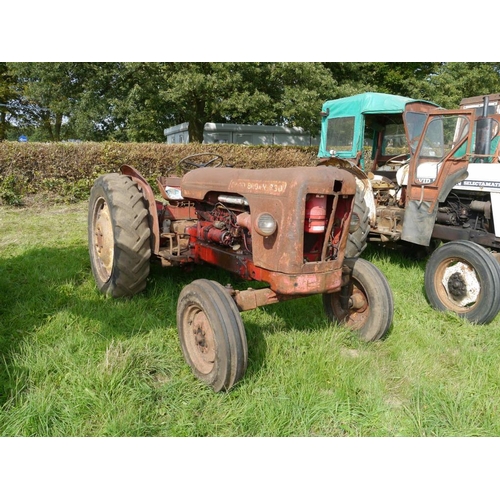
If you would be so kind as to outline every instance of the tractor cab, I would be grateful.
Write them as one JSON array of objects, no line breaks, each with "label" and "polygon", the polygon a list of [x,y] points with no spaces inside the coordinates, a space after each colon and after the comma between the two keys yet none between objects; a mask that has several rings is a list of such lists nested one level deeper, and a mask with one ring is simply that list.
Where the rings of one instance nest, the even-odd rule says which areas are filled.
[{"label": "tractor cab", "polygon": [[474,109],[476,116],[487,116],[496,114],[500,114],[500,93],[494,93],[496,94],[491,94],[475,96],[471,97],[463,98],[460,103],[460,109]]},{"label": "tractor cab", "polygon": [[364,171],[383,171],[385,176],[392,179],[401,165],[406,162],[416,146],[416,138],[420,135],[428,112],[439,108],[436,104],[426,101],[388,94],[367,92],[362,94],[324,102],[321,113],[322,120],[320,146],[318,156],[323,159],[334,157],[350,160]]}]

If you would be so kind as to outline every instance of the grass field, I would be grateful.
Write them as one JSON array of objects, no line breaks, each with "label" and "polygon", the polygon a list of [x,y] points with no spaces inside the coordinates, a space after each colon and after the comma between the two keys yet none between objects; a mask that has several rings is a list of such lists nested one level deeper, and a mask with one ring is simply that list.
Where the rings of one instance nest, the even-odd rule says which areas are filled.
[{"label": "grass field", "polygon": [[373,262],[387,275],[395,300],[394,323],[386,339],[375,343],[362,343],[343,328],[330,325],[325,318],[319,295],[242,313],[249,343],[249,365],[245,377],[231,392],[216,394],[196,380],[182,357],[175,324],[176,301],[181,288],[194,279],[204,277],[226,283],[235,281],[231,275],[203,266],[191,272],[153,267],[146,292],[128,300],[109,300],[97,292],[91,273],[86,240],[86,203],[73,205],[19,208],[0,207],[0,436],[278,436],[365,436],[500,436],[500,317],[488,325],[474,326],[449,314],[436,312],[429,307],[423,289],[424,262],[407,260],[394,253],[371,246],[363,257]]}]

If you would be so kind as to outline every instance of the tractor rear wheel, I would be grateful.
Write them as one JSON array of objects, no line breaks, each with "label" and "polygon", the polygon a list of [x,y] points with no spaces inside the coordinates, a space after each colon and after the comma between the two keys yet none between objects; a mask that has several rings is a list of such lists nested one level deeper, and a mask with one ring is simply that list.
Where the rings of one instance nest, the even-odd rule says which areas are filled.
[{"label": "tractor rear wheel", "polygon": [[357,186],[351,222],[346,245],[345,256],[347,258],[354,258],[359,257],[366,247],[370,228],[369,216],[370,210],[360,189]]},{"label": "tractor rear wheel", "polygon": [[177,308],[177,325],[180,342],[184,357],[197,378],[206,384],[212,387],[215,392],[231,389],[243,376],[247,368],[248,356],[247,340],[241,316],[235,303],[228,291],[221,285],[214,281],[199,278],[183,288],[179,297]]},{"label": "tractor rear wheel", "polygon": [[425,271],[425,290],[431,306],[440,311],[451,311],[473,323],[482,324],[491,322],[497,315],[500,309],[500,265],[493,255],[486,249],[476,243],[466,240],[450,241],[436,249],[429,259]]},{"label": "tractor rear wheel", "polygon": [[383,337],[387,332],[392,324],[394,308],[393,296],[388,281],[381,271],[373,264],[363,259],[358,258],[354,262],[351,281],[352,288],[346,306],[342,295],[346,290],[327,294],[323,294],[323,305],[326,315],[333,323],[345,325],[352,330],[364,341],[374,341]]},{"label": "tractor rear wheel", "polygon": [[151,245],[150,237],[151,233],[148,220],[149,215],[143,195],[135,182],[126,176],[111,172],[98,178],[91,190],[88,212],[88,237],[89,251],[92,270],[98,289],[109,296],[115,297],[132,296],[145,288],[150,269]]}]

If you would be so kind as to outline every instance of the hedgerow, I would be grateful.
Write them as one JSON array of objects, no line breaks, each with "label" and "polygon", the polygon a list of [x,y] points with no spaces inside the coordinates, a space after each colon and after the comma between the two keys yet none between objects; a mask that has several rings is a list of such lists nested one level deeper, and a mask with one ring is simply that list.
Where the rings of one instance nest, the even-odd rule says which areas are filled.
[{"label": "hedgerow", "polygon": [[101,143],[23,143],[6,141],[0,143],[0,201],[6,204],[19,205],[31,196],[44,195],[64,202],[79,201],[88,197],[92,184],[98,176],[111,172],[117,172],[124,163],[137,168],[146,179],[154,182],[158,176],[171,174],[178,171],[178,164],[181,159],[189,155],[204,152],[222,155],[225,163],[235,167],[256,169],[276,167],[311,166],[316,164],[317,147],[269,146],[251,146],[232,144],[196,144],[124,143],[109,142]]}]

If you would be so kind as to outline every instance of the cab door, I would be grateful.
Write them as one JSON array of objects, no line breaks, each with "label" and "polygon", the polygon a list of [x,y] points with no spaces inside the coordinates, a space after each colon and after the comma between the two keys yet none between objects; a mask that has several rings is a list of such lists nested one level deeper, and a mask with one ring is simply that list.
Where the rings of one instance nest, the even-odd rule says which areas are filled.
[{"label": "cab door", "polygon": [[467,178],[474,121],[474,111],[469,110],[451,111],[440,110],[429,113],[421,135],[414,136],[412,145],[415,149],[415,153],[411,157],[409,170],[405,212],[402,235],[403,240],[425,246],[429,245],[437,213],[439,202],[444,201],[455,185]]},{"label": "cab door", "polygon": [[421,136],[428,114],[439,109],[437,105],[430,103],[417,101],[406,104],[405,109],[403,114],[404,118],[404,124],[407,142],[410,145],[411,153],[414,154],[418,141],[414,141]]}]

